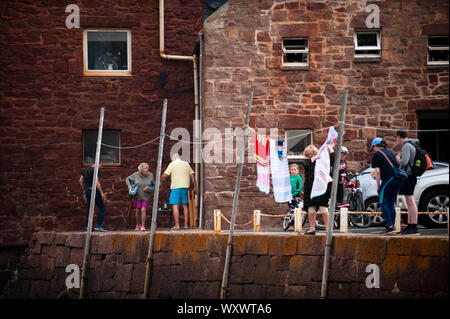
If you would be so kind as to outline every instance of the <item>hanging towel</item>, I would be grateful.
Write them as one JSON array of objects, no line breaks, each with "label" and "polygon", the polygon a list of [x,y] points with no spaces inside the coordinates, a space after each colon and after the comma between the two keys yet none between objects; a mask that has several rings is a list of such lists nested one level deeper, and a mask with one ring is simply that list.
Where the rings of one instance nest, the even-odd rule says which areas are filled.
[{"label": "hanging towel", "polygon": [[255,144],[254,157],[257,163],[265,167],[268,161],[268,145],[269,147],[268,139],[266,136],[255,134]]},{"label": "hanging towel", "polygon": [[256,134],[255,141],[255,148],[254,157],[257,163],[257,178],[256,185],[260,191],[264,193],[269,194],[270,190],[270,170],[269,147],[269,139],[265,136]]},{"label": "hanging towel", "polygon": [[[272,177],[272,183],[275,201],[279,203],[283,203],[288,202],[292,200],[292,196],[290,178],[289,168],[287,158],[287,150],[285,141],[281,140],[270,139],[270,165]],[[280,159],[278,155],[278,145],[282,146],[282,158]]]},{"label": "hanging towel", "polygon": [[315,197],[319,196],[323,194],[327,191],[328,183],[332,181],[330,174],[330,170],[331,170],[329,153],[327,145],[334,146],[336,145],[338,135],[336,131],[333,127],[329,127],[329,130],[327,138],[325,142],[321,147],[318,152],[319,158],[317,157],[314,172],[314,180],[311,191],[311,199]]}]

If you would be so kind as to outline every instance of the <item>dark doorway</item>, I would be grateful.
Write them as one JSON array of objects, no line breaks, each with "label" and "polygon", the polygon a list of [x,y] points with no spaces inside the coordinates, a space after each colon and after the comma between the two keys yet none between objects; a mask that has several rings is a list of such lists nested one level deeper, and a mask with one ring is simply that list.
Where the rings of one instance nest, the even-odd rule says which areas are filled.
[{"label": "dark doorway", "polygon": [[[422,148],[428,151],[434,161],[449,162],[449,149],[448,145],[449,137],[449,131],[445,132],[419,132],[418,137]],[[449,129],[449,111],[417,111],[418,126],[418,130],[430,130]]]}]

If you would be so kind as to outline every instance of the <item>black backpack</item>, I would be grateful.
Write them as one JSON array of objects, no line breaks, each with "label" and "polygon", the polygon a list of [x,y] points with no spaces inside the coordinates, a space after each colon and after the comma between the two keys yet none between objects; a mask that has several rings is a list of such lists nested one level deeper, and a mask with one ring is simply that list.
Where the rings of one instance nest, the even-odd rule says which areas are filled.
[{"label": "black backpack", "polygon": [[413,166],[410,166],[412,173],[417,176],[422,176],[425,171],[431,168],[434,168],[434,165],[428,152],[413,143],[408,141],[407,143],[409,143],[415,147],[416,152],[415,154]]}]

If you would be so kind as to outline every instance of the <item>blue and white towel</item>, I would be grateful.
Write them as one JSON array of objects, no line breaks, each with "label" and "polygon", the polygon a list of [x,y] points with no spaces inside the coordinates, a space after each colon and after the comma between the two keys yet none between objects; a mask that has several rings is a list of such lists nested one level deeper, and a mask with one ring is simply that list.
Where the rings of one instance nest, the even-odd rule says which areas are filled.
[{"label": "blue and white towel", "polygon": [[[292,200],[292,196],[289,169],[287,157],[287,150],[285,141],[281,140],[270,139],[270,166],[272,178],[272,183],[275,201],[279,203],[283,203],[288,202]],[[282,156],[280,160],[278,153],[277,146],[279,142],[283,144],[282,149]]]}]

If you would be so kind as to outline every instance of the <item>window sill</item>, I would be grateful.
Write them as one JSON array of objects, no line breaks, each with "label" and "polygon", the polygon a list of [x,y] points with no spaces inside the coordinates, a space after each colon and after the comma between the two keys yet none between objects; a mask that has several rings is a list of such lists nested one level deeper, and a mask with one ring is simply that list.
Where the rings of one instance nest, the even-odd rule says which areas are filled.
[{"label": "window sill", "polygon": [[[121,167],[121,164],[120,163],[112,164],[113,163],[108,164],[102,163],[103,168],[110,168]],[[95,163],[84,163],[83,162],[82,167],[89,167],[93,165]]]},{"label": "window sill", "polygon": [[83,74],[83,76],[90,77],[130,77],[133,75],[129,72],[119,72],[115,73],[111,72],[90,72],[84,71]]},{"label": "window sill", "polygon": [[354,57],[354,58],[353,62],[358,63],[377,63],[382,61],[381,57]]},{"label": "window sill", "polygon": [[282,70],[309,70],[309,66],[290,65],[283,65],[282,68]]},{"label": "window sill", "polygon": [[426,65],[427,69],[447,69],[449,68],[449,64],[428,64]]}]

